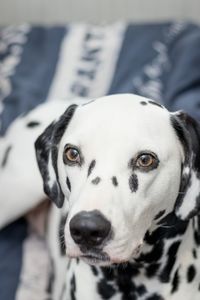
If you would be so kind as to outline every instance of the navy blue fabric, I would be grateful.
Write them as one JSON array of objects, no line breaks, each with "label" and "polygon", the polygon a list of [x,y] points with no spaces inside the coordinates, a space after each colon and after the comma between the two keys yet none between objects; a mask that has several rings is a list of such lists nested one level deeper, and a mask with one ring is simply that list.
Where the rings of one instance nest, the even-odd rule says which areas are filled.
[{"label": "navy blue fabric", "polygon": [[124,39],[121,50],[119,56],[115,74],[108,94],[119,93],[127,93],[127,92],[139,94],[141,93],[136,89],[138,88],[134,85],[133,78],[136,76],[142,76],[143,66],[152,61],[155,57],[155,51],[152,46],[153,42],[157,41],[164,42],[165,38],[165,34],[170,25],[171,24],[165,23],[167,24],[161,24],[159,25],[155,24],[133,25],[129,25],[125,33]]},{"label": "navy blue fabric", "polygon": [[5,108],[2,117],[2,123],[1,134],[3,134],[10,123],[14,119],[20,114],[26,112],[45,101],[55,70],[59,54],[60,47],[63,37],[67,32],[67,27],[55,27],[51,28],[41,27],[33,27],[27,35],[27,42],[24,46],[20,64],[16,68],[14,75],[10,78],[12,87],[12,92],[4,100]]},{"label": "navy blue fabric", "polygon": [[165,75],[165,87],[163,92],[164,102],[172,111],[183,109],[195,118],[200,121],[200,28],[194,25],[190,25],[183,31],[179,38],[173,41],[169,46],[169,54],[171,65],[169,69]]},{"label": "navy blue fabric", "polygon": [[19,280],[19,276],[21,268],[22,260],[22,248],[23,242],[27,234],[27,228],[26,223],[24,219],[20,219],[7,227],[0,231],[0,300],[15,300],[15,295]]}]

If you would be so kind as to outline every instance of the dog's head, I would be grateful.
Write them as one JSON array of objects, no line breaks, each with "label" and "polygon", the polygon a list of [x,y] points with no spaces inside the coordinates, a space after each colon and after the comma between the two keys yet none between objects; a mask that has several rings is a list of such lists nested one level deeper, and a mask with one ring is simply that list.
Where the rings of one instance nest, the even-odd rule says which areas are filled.
[{"label": "dog's head", "polygon": [[67,110],[56,122],[52,123],[36,141],[36,148],[38,164],[44,181],[44,189],[47,194],[59,207],[67,205],[69,210],[65,228],[66,251],[69,256],[76,257],[81,257],[91,263],[107,264],[124,262],[137,255],[146,233],[160,217],[174,211],[178,218],[185,220],[193,216],[199,208],[199,194],[200,190],[199,169],[199,125],[191,118],[182,112],[170,113],[163,107],[149,100],[138,96],[121,94],[105,97],[81,106],[72,105]]}]

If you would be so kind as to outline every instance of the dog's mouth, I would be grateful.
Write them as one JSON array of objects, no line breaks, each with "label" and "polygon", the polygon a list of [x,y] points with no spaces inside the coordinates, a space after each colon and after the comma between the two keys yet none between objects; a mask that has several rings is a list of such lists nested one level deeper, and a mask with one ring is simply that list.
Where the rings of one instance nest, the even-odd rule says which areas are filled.
[{"label": "dog's mouth", "polygon": [[86,262],[92,265],[105,265],[110,264],[110,258],[107,254],[103,252],[97,253],[90,252],[85,254],[84,254],[79,257],[84,260]]}]

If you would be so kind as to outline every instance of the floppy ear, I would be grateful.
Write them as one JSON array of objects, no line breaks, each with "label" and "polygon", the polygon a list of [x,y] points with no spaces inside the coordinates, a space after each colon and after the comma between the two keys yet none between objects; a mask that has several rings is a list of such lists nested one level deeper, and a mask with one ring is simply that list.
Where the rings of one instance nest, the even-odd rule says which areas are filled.
[{"label": "floppy ear", "polygon": [[69,106],[67,110],[61,116],[58,121],[52,122],[38,138],[35,143],[36,155],[37,160],[40,172],[42,176],[43,180],[44,192],[48,195],[50,199],[52,199],[59,208],[62,207],[64,200],[64,195],[61,189],[58,176],[57,162],[58,158],[58,149],[60,141],[76,109],[77,105],[73,104],[74,105]]},{"label": "floppy ear", "polygon": [[200,209],[200,124],[190,116],[185,113],[180,111],[180,112],[173,113],[171,118],[172,124],[181,143],[184,151],[184,160],[182,166],[182,172],[180,188],[178,197],[175,204],[175,213],[181,220],[186,220],[192,217],[198,213]]}]

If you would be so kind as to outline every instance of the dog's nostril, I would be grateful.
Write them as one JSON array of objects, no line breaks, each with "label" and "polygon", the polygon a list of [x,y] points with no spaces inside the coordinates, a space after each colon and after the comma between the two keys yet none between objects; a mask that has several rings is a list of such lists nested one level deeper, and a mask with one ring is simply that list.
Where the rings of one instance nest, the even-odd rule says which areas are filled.
[{"label": "dog's nostril", "polygon": [[69,225],[70,227],[70,232],[73,239],[77,244],[88,247],[92,247],[101,245],[103,241],[107,238],[109,234],[111,229],[111,225],[109,221],[101,214],[97,211],[92,211],[94,212],[83,212],[79,213],[72,218]]},{"label": "dog's nostril", "polygon": [[71,234],[77,238],[80,238],[81,236],[81,232],[80,231],[76,229],[72,229],[71,232]]}]

